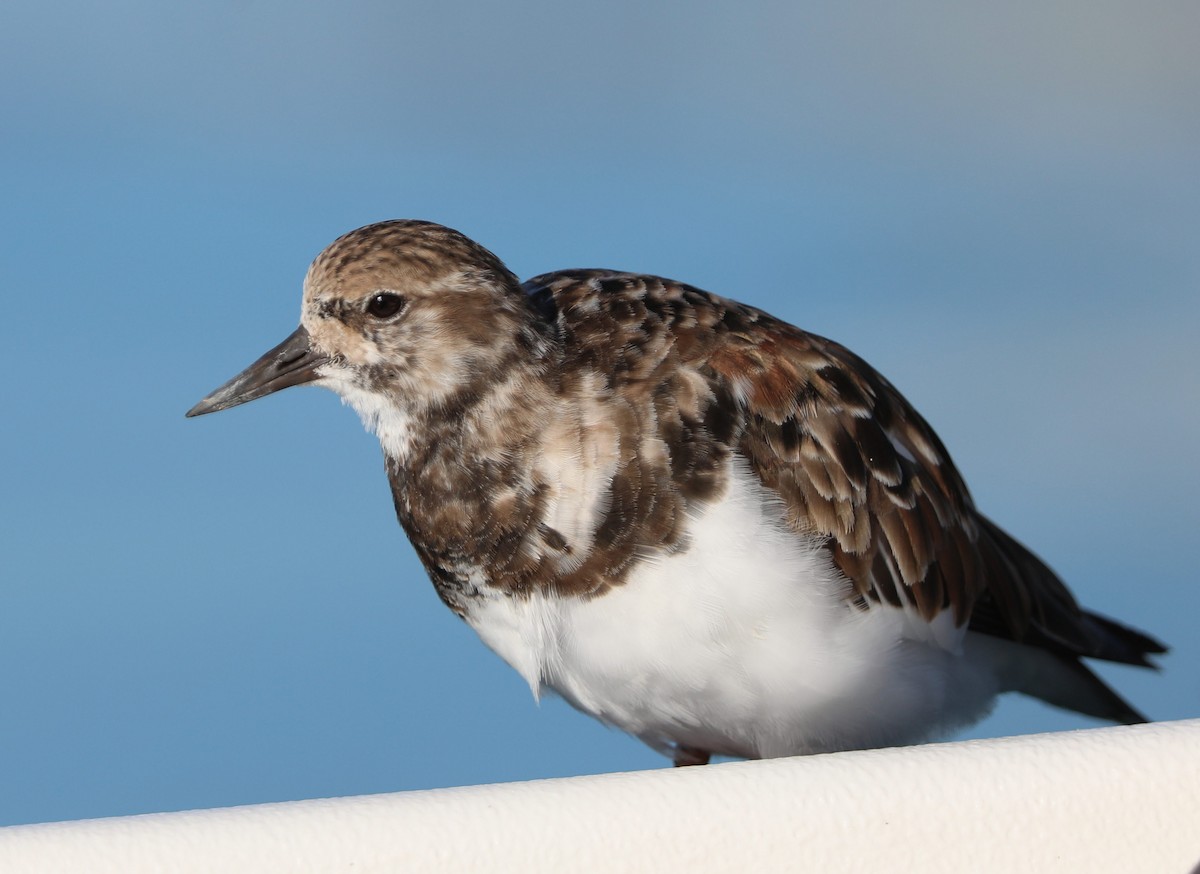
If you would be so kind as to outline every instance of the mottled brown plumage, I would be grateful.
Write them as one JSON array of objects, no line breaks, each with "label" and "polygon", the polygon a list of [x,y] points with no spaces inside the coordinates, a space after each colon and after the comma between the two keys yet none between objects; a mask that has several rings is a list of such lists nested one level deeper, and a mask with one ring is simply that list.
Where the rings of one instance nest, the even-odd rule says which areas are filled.
[{"label": "mottled brown plumage", "polygon": [[[555,677],[568,667],[521,667],[523,644],[493,643],[489,623],[519,622],[523,634],[558,634],[555,618],[521,618],[535,606],[601,600],[629,585],[649,586],[641,571],[691,551],[696,520],[735,495],[761,494],[764,537],[786,536],[826,554],[806,573],[830,576],[847,613],[899,609],[932,626],[943,616],[955,627],[1044,650],[1085,692],[1056,702],[1121,722],[1142,718],[1078,661],[1090,656],[1141,665],[1163,646],[1144,635],[1082,610],[1052,570],[978,512],[946,449],[926,422],[887,380],[848,349],[753,308],[669,279],[603,270],[567,270],[519,283],[494,255],[456,232],[427,222],[400,221],[368,226],[340,238],[316,259],[306,281],[303,324],[294,336],[196,407],[192,414],[225,408],[297,382],[317,380],[342,394],[381,438],[397,514],[443,600],[537,685],[545,680],[587,711],[675,749],[677,760],[700,761],[711,751],[748,755],[776,754],[742,740],[712,741],[702,725],[653,730],[590,699],[587,684]],[[838,747],[839,741],[819,738],[791,742],[798,752]]]}]

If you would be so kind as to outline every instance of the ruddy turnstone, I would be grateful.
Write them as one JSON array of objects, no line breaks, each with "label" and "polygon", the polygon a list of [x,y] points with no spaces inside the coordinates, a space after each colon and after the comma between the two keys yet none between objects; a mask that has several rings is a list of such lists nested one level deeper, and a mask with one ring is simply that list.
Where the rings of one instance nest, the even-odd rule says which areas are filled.
[{"label": "ruddy turnstone", "polygon": [[583,712],[633,734],[685,765],[717,755],[754,758],[910,744],[979,720],[1000,692],[1016,691],[1104,720],[1131,724],[1145,719],[1083,664],[1084,657],[1144,666],[1165,647],[1147,635],[1082,609],[1049,567],[978,511],[942,443],[922,417],[887,380],[847,348],[743,304],[664,278],[605,270],[565,270],[520,282],[494,254],[454,230],[423,221],[388,221],[346,233],[316,257],[305,279],[300,328],[194,407],[189,417],[222,410],[294,385],[310,382],[336,391],[380,439],[397,514],[442,600],[537,691],[549,687]]}]

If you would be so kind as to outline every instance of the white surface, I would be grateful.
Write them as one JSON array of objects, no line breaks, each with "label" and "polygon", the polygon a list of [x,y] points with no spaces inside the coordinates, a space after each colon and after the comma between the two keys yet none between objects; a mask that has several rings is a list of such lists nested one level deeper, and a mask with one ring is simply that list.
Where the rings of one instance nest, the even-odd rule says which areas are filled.
[{"label": "white surface", "polygon": [[0,828],[0,872],[390,872],[399,871],[640,872],[896,871],[915,872],[1189,872],[1200,859],[1200,720],[672,770],[41,825]]}]

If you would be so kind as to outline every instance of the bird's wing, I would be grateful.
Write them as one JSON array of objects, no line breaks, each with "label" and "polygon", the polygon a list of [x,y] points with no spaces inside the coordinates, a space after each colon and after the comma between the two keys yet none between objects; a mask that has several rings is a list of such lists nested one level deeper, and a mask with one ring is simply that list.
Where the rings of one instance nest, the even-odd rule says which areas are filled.
[{"label": "bird's wing", "polygon": [[739,448],[763,483],[783,498],[793,529],[826,537],[834,562],[853,584],[858,606],[879,602],[912,608],[928,621],[949,609],[957,626],[968,622],[984,590],[993,590],[1008,635],[1019,636],[1030,621],[1032,598],[1020,574],[993,575],[980,548],[980,525],[969,492],[939,438],[900,393],[868,364],[837,343],[799,330],[751,308],[727,303],[724,321],[730,325],[706,358],[715,383],[728,387],[745,418]]},{"label": "bird's wing", "polygon": [[[784,502],[792,529],[825,538],[833,560],[853,585],[852,602],[864,610],[879,602],[909,608],[928,620],[948,610],[957,625],[1073,655],[1086,655],[1144,664],[1150,638],[1120,642],[1124,629],[1083,611],[1056,575],[1035,556],[976,511],[965,484],[937,435],[904,397],[866,362],[839,344],[788,325],[763,312],[668,279],[588,269],[548,274],[525,283],[532,300],[555,325],[572,364],[583,362],[624,390],[640,385],[659,407],[675,404],[664,420],[686,435],[665,434],[665,443],[710,460],[724,457],[705,443],[724,445],[745,457],[758,478]],[[678,481],[695,475],[686,465],[671,464]],[[697,398],[696,381],[708,390]]]}]

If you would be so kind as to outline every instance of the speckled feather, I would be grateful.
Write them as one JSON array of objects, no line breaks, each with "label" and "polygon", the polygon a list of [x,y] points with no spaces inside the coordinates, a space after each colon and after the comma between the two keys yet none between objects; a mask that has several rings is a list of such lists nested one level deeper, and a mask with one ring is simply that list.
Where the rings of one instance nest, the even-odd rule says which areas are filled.
[{"label": "speckled feather", "polygon": [[[691,753],[776,754],[912,739],[918,732],[847,731],[845,741],[776,732],[769,741],[704,726],[705,701],[690,715],[686,694],[667,685],[669,719],[588,688],[622,685],[620,675],[587,681],[592,665],[557,663],[543,653],[526,665],[524,649],[555,649],[544,637],[568,632],[556,605],[596,602],[629,585],[651,586],[643,572],[697,548],[691,538],[722,502],[752,495],[770,517],[766,543],[793,537],[780,554],[823,579],[846,615],[896,612],[918,623],[959,629],[940,646],[956,652],[966,630],[1042,652],[1080,693],[1059,694],[1028,680],[1024,691],[1119,722],[1141,718],[1078,660],[1093,657],[1142,665],[1162,646],[1145,635],[1082,610],[1058,578],[1041,561],[979,513],[947,452],[928,424],[887,380],[846,348],[747,306],[669,279],[603,270],[570,270],[542,275],[521,285],[495,256],[460,234],[429,222],[400,221],[368,226],[335,241],[313,264],[306,281],[302,325],[326,362],[314,374],[356,408],[381,439],[398,516],[442,598],[536,686],[545,681],[580,707],[686,759]],[[363,303],[381,292],[402,296],[403,308],[387,319],[372,318]],[[884,718],[861,708],[845,719],[859,724]],[[744,585],[733,577],[715,587]]]}]

